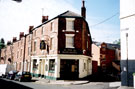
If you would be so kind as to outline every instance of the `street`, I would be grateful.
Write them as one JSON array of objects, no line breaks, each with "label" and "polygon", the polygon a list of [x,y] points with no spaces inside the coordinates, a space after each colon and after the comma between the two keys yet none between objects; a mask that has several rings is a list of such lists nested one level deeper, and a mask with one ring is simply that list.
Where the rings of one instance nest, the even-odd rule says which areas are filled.
[{"label": "street", "polygon": [[110,83],[108,82],[91,82],[86,84],[74,85],[64,85],[60,84],[62,85],[50,84],[45,84],[35,82],[39,80],[33,80],[30,82],[20,82],[16,81],[3,78],[0,78],[0,89],[116,89],[119,87],[117,86],[110,86]]}]

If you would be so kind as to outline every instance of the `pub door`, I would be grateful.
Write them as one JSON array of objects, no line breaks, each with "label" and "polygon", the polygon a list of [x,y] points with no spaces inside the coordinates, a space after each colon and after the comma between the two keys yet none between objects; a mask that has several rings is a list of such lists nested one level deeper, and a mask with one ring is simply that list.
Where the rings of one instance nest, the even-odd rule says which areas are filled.
[{"label": "pub door", "polygon": [[79,60],[74,60],[68,59],[70,60],[66,59],[61,59],[60,64],[60,79],[67,80],[74,80],[79,78]]}]

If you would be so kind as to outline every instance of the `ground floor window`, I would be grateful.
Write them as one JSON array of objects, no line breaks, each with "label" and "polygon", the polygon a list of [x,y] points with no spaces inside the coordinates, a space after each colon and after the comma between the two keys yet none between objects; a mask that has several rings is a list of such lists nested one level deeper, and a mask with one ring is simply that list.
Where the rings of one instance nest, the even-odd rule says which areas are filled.
[{"label": "ground floor window", "polygon": [[33,61],[33,69],[34,71],[37,70],[37,66],[38,68],[37,64],[37,60],[35,58]]},{"label": "ground floor window", "polygon": [[49,71],[55,71],[55,59],[50,59],[49,62]]}]

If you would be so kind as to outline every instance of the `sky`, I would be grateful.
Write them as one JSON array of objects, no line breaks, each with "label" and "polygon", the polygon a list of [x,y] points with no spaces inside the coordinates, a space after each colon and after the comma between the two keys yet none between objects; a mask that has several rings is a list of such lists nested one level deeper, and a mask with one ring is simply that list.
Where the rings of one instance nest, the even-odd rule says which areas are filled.
[{"label": "sky", "polygon": [[[4,38],[6,42],[12,40],[13,37],[17,37],[19,40],[19,36],[20,32],[24,32],[26,35],[28,32],[29,26],[35,25],[33,26],[35,27],[41,24],[41,21],[42,15],[48,15],[50,19],[68,10],[72,11],[79,14],[81,13],[82,0],[22,0],[21,4],[11,0],[0,0],[0,38]],[[86,18],[87,22],[88,22],[92,38],[93,41],[104,42],[112,43],[114,41],[120,39],[120,30],[119,11],[119,0],[85,0],[86,12],[87,13]]]}]

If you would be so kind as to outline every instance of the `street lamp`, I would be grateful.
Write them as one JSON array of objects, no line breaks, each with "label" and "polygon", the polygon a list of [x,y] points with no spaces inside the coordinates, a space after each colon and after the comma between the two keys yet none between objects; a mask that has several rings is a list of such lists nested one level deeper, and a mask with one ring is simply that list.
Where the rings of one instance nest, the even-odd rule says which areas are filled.
[{"label": "street lamp", "polygon": [[126,33],[126,44],[127,56],[127,63],[126,61],[127,65],[127,86],[129,86],[129,82],[128,75],[128,33]]}]

